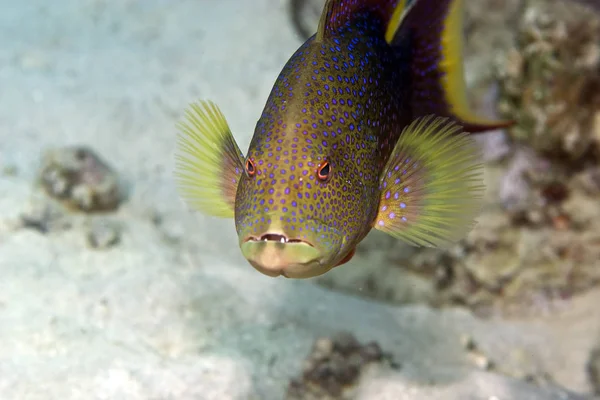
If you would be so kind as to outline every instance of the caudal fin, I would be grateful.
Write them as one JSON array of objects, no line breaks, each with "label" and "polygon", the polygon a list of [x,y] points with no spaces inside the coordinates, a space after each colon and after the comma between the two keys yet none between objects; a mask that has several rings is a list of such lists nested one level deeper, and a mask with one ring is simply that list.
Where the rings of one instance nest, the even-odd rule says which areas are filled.
[{"label": "caudal fin", "polygon": [[409,56],[413,97],[412,102],[413,118],[432,114],[451,118],[462,125],[465,131],[472,133],[511,126],[515,122],[508,120],[489,120],[478,116],[469,108],[464,77],[463,60],[463,0],[400,0],[396,10],[388,25],[386,39],[392,46],[397,45],[403,52],[408,51]]}]

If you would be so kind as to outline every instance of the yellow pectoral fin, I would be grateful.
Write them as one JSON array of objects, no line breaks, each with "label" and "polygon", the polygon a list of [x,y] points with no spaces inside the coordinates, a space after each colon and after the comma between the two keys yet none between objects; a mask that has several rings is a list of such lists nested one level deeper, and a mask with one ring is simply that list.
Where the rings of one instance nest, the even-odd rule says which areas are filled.
[{"label": "yellow pectoral fin", "polygon": [[384,171],[380,180],[381,196],[378,214],[373,227],[414,245],[432,247],[453,243],[463,238],[472,228],[481,209],[485,188],[483,180],[483,166],[481,162],[480,151],[475,141],[467,134],[461,131],[461,127],[445,118],[427,116],[416,120],[404,130]]},{"label": "yellow pectoral fin", "polygon": [[193,104],[186,111],[185,119],[178,124],[179,133],[177,142],[175,176],[178,190],[183,200],[192,208],[212,216],[232,218],[234,214],[235,195],[240,177],[243,172],[243,157],[235,141],[223,114],[215,104],[209,101],[201,101]]}]

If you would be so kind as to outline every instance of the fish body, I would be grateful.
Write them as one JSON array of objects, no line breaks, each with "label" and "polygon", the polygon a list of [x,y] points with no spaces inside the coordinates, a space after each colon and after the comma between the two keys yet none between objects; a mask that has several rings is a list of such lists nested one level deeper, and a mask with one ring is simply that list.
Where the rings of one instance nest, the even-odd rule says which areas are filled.
[{"label": "fish body", "polygon": [[196,103],[187,113],[187,121],[181,124],[177,174],[181,195],[191,206],[209,215],[233,217],[242,253],[255,268],[266,275],[305,278],[319,275],[350,260],[357,246],[374,227],[415,245],[438,246],[460,239],[473,225],[484,189],[477,147],[467,134],[507,126],[511,121],[486,121],[472,114],[467,107],[461,60],[462,0],[328,0],[316,33],[293,54],[278,76],[257,124],[246,156],[241,153],[219,109],[211,102]]}]

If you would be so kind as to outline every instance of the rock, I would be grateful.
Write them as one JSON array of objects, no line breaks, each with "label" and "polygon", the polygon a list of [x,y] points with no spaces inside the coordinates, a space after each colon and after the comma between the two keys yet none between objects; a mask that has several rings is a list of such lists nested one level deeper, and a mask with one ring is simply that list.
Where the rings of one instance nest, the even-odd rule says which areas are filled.
[{"label": "rock", "polygon": [[40,183],[49,195],[64,202],[68,206],[87,212],[104,211],[111,211],[117,208],[121,199],[118,178],[115,172],[89,148],[83,147],[69,147],[65,148],[48,150],[44,155],[40,173]]},{"label": "rock", "polygon": [[316,340],[311,353],[305,363],[301,377],[293,379],[289,384],[286,396],[288,400],[352,398],[361,375],[372,363],[380,363],[389,367],[393,366],[397,368],[397,364],[393,363],[389,355],[384,354],[376,341],[364,345],[360,344],[352,334],[343,331],[332,338],[320,338]]}]

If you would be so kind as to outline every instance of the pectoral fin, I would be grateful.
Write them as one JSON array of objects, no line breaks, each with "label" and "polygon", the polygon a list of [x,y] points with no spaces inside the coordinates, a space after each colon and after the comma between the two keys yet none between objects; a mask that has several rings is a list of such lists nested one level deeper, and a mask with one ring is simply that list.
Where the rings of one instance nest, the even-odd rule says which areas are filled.
[{"label": "pectoral fin", "polygon": [[480,151],[475,141],[456,124],[445,118],[427,116],[416,120],[404,130],[380,179],[381,196],[378,215],[374,223],[375,228],[414,245],[432,247],[436,247],[459,241],[471,230],[480,211],[485,188],[483,180],[483,167],[480,161]]},{"label": "pectoral fin", "polygon": [[208,215],[233,219],[234,213],[235,196],[238,182],[243,171],[243,156],[220,109],[213,103],[209,101],[201,101],[190,105],[185,114],[185,119],[178,124],[179,132],[177,143],[175,175],[177,184],[177,188],[182,198],[190,207]]}]

